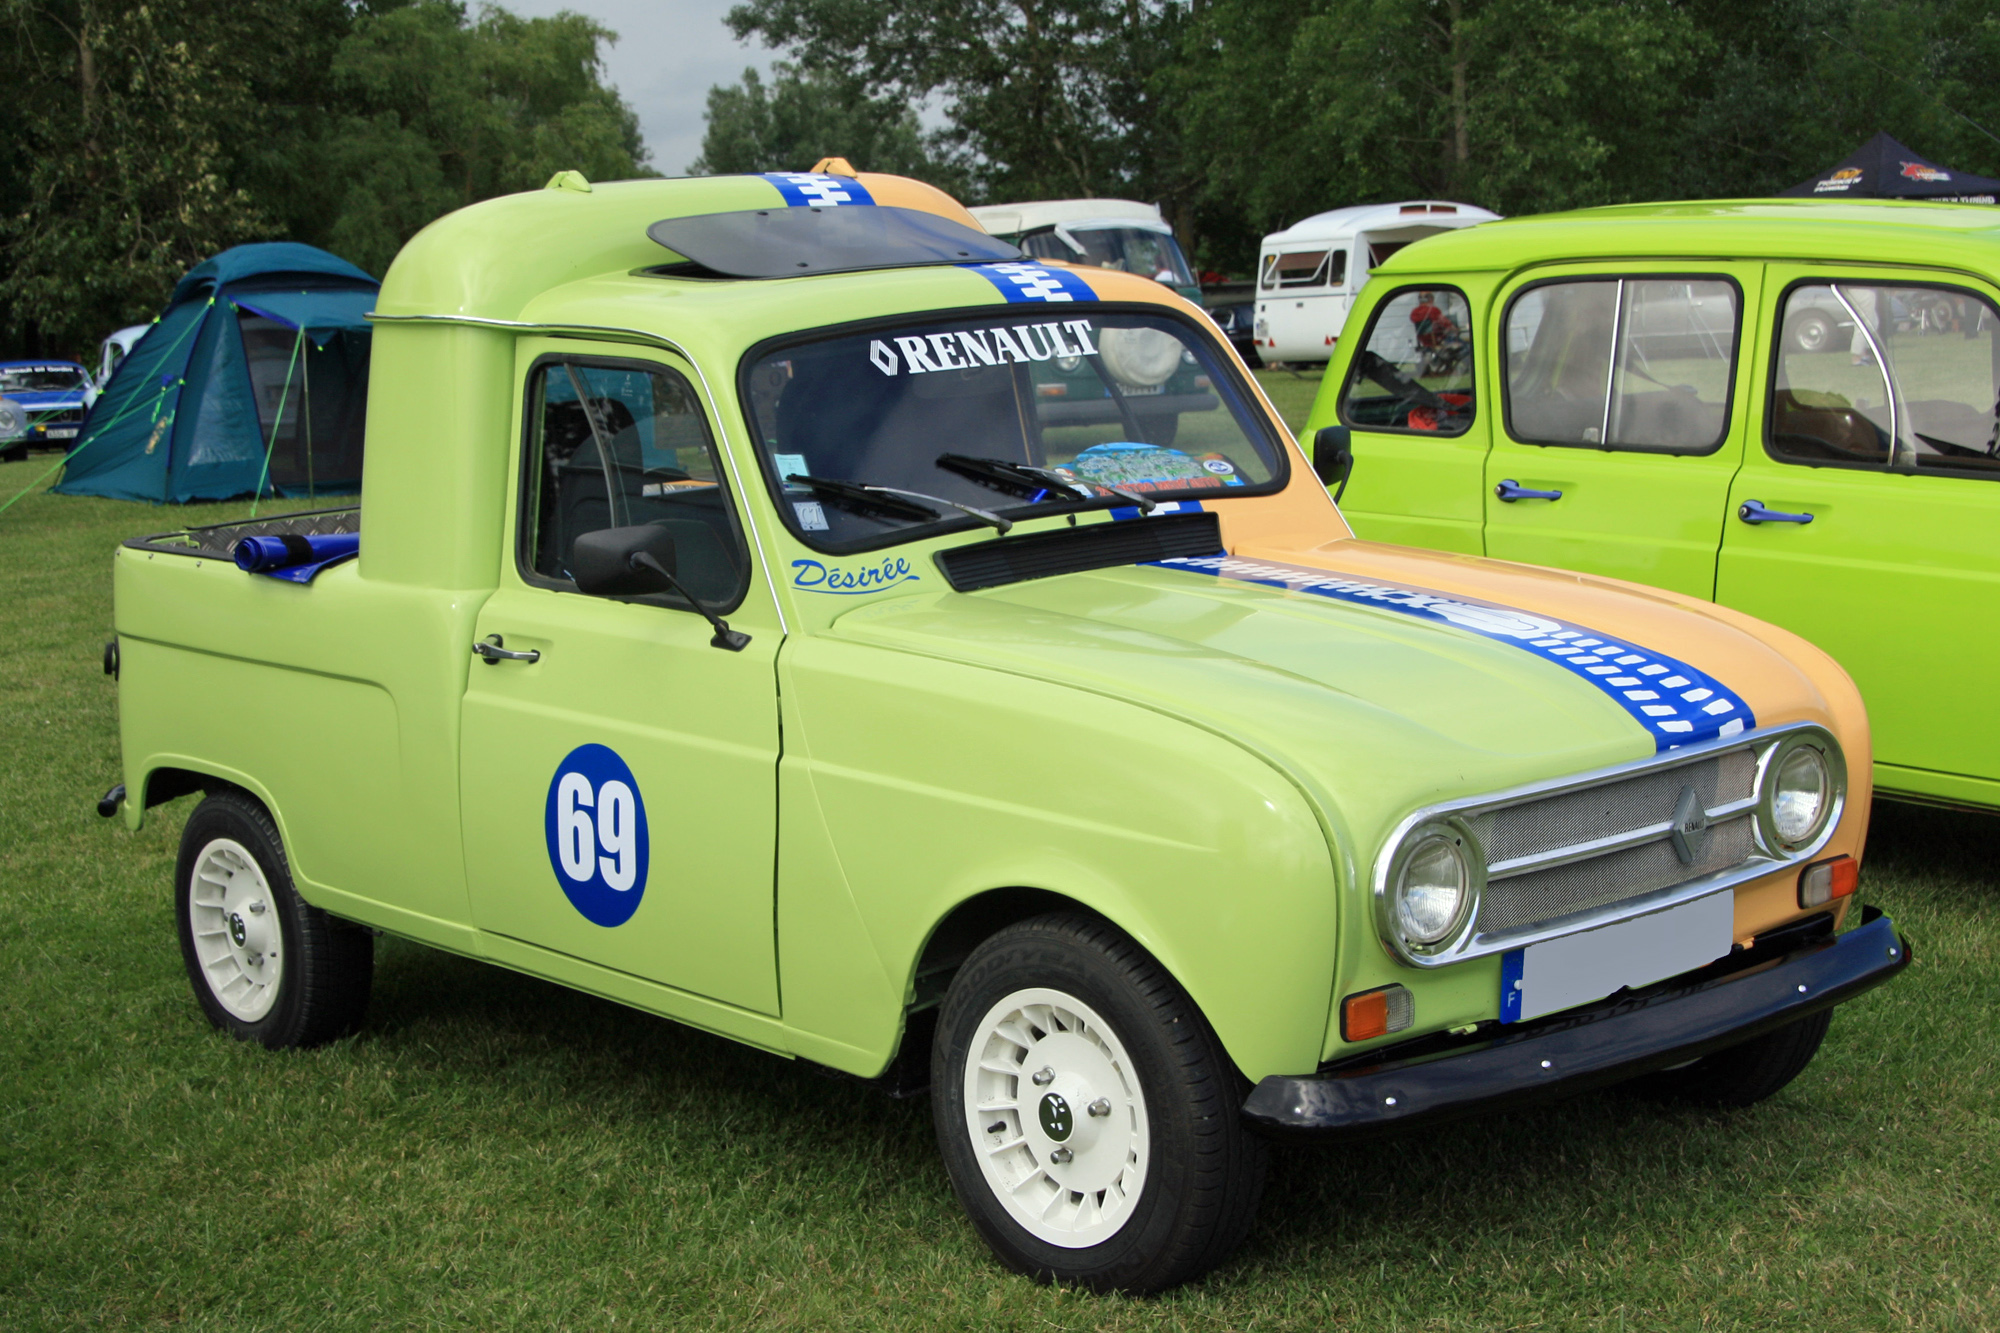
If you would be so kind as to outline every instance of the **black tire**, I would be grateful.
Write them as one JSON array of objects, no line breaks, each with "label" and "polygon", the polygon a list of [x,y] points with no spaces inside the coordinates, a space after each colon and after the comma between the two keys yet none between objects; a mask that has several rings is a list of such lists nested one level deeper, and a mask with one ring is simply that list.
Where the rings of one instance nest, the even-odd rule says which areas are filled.
[{"label": "black tire", "polygon": [[1163,448],[1171,447],[1177,437],[1180,418],[1179,413],[1166,413],[1154,414],[1138,413],[1137,420],[1142,432],[1143,442]]},{"label": "black tire", "polygon": [[25,461],[29,456],[29,447],[24,443],[0,449],[0,462],[13,463]]},{"label": "black tire", "polygon": [[365,1016],[372,976],[373,938],[369,931],[334,919],[303,901],[295,892],[279,832],[264,806],[238,790],[209,794],[190,816],[184,829],[175,878],[176,917],[183,960],[199,1005],[214,1027],[273,1049],[305,1048],[353,1033]]},{"label": "black tire", "polygon": [[1831,350],[1835,328],[1833,321],[1825,314],[1815,310],[1807,310],[1795,317],[1788,326],[1786,336],[1794,349],[1801,352],[1813,353]]},{"label": "black tire", "polygon": [[[1197,1278],[1227,1257],[1251,1226],[1267,1172],[1266,1146],[1247,1131],[1238,1112],[1247,1088],[1202,1015],[1174,980],[1137,945],[1109,925],[1078,914],[1056,913],[1002,929],[975,949],[953,979],[940,1012],[932,1050],[932,1107],[939,1146],[955,1191],[982,1237],[1004,1265],[1040,1280],[1074,1283],[1096,1291],[1156,1292]],[[968,1117],[966,1082],[994,1041],[1021,1074],[990,1072],[978,1106],[1013,1105]],[[1022,1045],[997,1034],[1007,1008],[1040,1016],[1013,1030],[1032,1044]],[[1014,1210],[1032,1213],[1035,1199],[1045,1201],[1037,1225],[1064,1232],[1063,1244],[1032,1232]],[[1004,1202],[987,1166],[997,1174],[1013,1170],[1020,1183]],[[1053,1008],[1016,1004],[1023,993],[1060,996]],[[1097,1190],[1080,1173],[1118,1172],[1113,1185]]]},{"label": "black tire", "polygon": [[1704,1057],[1689,1065],[1648,1075],[1637,1083],[1638,1090],[1659,1100],[1722,1108],[1744,1108],[1770,1097],[1791,1082],[1810,1064],[1828,1031],[1833,1010],[1827,1009],[1744,1043]]}]

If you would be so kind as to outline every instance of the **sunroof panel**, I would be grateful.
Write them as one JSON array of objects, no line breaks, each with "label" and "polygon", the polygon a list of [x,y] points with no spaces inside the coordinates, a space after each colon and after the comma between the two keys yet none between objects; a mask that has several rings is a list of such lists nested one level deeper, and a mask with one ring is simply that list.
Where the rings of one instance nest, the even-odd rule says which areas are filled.
[{"label": "sunroof panel", "polygon": [[708,214],[660,220],[646,229],[649,238],[713,273],[742,278],[770,278],[900,267],[1012,261],[1023,257],[1016,246],[933,213],[891,206],[867,207],[796,207]]}]

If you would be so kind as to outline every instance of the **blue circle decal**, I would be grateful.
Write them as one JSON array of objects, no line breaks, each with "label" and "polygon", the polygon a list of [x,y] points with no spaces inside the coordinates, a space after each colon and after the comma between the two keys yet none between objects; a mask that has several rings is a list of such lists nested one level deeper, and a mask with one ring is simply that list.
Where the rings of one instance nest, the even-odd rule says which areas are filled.
[{"label": "blue circle decal", "polygon": [[557,880],[573,906],[590,921],[604,927],[620,926],[633,916],[643,896],[649,864],[648,824],[638,785],[628,766],[613,749],[597,744],[585,744],[571,751],[557,768],[548,791],[545,820],[548,855]]}]

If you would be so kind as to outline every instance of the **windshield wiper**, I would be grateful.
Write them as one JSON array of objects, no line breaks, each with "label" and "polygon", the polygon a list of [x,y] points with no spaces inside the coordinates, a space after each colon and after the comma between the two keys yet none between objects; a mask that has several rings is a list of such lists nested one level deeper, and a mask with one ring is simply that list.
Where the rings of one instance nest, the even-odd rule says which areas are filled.
[{"label": "windshield wiper", "polygon": [[955,509],[1006,534],[1013,525],[1011,521],[989,511],[928,494],[891,487],[862,484],[795,473],[783,478],[787,484],[797,483],[818,494],[858,509],[871,509],[882,513],[932,522],[943,516],[939,506]]},{"label": "windshield wiper", "polygon": [[936,458],[936,465],[997,490],[1026,499],[1030,503],[1066,499],[1075,504],[1102,507],[1112,500],[1139,508],[1149,515],[1159,502],[1136,493],[1100,483],[1082,483],[1064,477],[1052,470],[1004,460],[945,453]]}]

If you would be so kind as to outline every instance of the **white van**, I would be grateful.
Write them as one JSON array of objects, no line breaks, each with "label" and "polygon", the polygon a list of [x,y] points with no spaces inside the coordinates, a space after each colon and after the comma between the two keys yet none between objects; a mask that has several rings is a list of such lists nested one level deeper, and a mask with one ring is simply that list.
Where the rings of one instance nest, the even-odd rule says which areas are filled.
[{"label": "white van", "polygon": [[107,336],[101,344],[99,363],[84,394],[83,402],[86,409],[92,406],[107,384],[119,364],[152,326],[148,324],[122,328]]},{"label": "white van", "polygon": [[1156,205],[1121,199],[1101,198],[1022,202],[976,207],[968,210],[988,233],[1014,243],[1030,256],[1138,273],[1151,277],[1200,305],[1200,289],[1169,225]]},{"label": "white van", "polygon": [[1265,362],[1322,363],[1330,359],[1353,298],[1367,279],[1368,271],[1408,244],[1429,235],[1497,219],[1499,215],[1463,203],[1423,200],[1349,207],[1318,214],[1265,237],[1260,248],[1254,339],[1259,353]]}]

